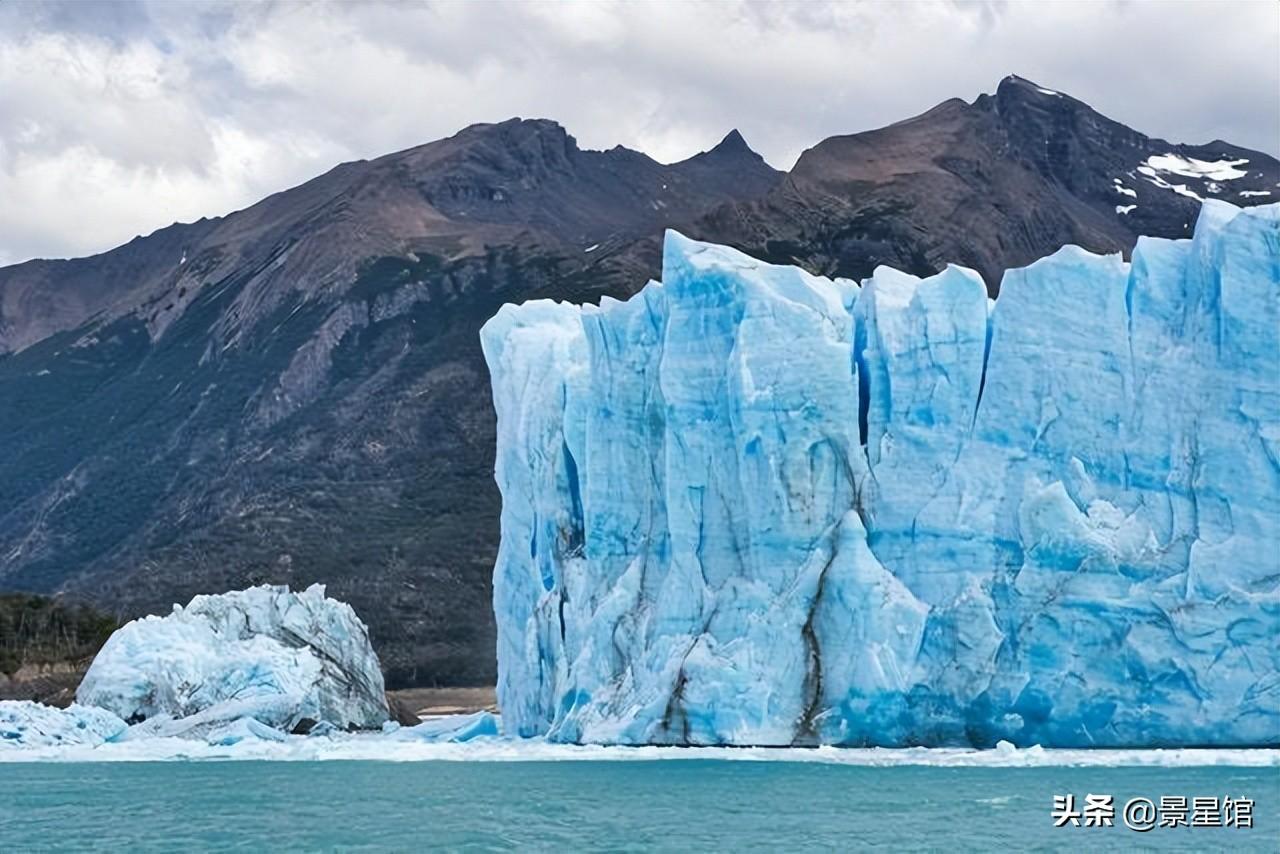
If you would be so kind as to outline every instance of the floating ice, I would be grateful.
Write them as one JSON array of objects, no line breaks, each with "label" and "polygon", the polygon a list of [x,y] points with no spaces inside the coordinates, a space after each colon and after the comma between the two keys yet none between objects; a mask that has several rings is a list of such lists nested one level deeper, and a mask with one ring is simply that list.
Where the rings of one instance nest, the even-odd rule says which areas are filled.
[{"label": "floating ice", "polygon": [[169,738],[122,742],[34,747],[27,750],[0,750],[0,763],[41,761],[100,762],[223,760],[319,761],[452,761],[489,762],[721,760],[726,761],[805,763],[879,767],[1163,767],[1172,768],[1222,766],[1249,768],[1280,767],[1280,751],[1255,749],[1176,749],[1172,750],[1048,749],[1036,746],[1021,749],[913,748],[757,748],[572,745],[548,742],[544,739],[476,738],[462,743],[397,739],[374,733],[337,734],[327,737],[286,736],[282,741],[253,737],[219,743]]},{"label": "floating ice", "polygon": [[503,307],[481,332],[499,420],[496,477],[504,497],[501,545],[494,577],[501,710],[507,732],[559,741],[638,744],[1042,745],[1068,747],[1280,744],[1280,217],[1280,205],[1245,210],[1206,201],[1193,240],[1139,239],[1131,265],[1071,247],[1007,276],[991,310],[980,277],[956,266],[924,281],[883,267],[860,289],[667,233],[662,280],[627,301],[580,307],[542,301]]},{"label": "floating ice", "polygon": [[13,748],[59,747],[74,745],[97,745],[118,737],[127,729],[127,724],[117,716],[108,711],[74,704],[64,710],[29,701],[0,701],[0,753]]},{"label": "floating ice", "polygon": [[221,738],[227,731],[247,733],[255,731],[244,729],[245,723],[251,721],[259,727],[288,727],[297,702],[295,695],[279,694],[254,696],[224,700],[188,715],[176,717],[165,713],[158,714],[131,726],[116,739],[120,741],[134,741],[158,738],[174,738],[204,740]]},{"label": "floating ice", "polygon": [[115,631],[93,662],[76,694],[80,703],[107,709],[128,721],[147,720],[151,735],[205,735],[215,727],[246,716],[270,726],[289,731],[305,719],[344,728],[377,729],[388,717],[383,678],[364,625],[348,605],[326,597],[323,586],[314,585],[300,594],[283,587],[262,586],[220,595],[195,597],[185,609],[177,605],[169,616],[138,619]]},{"label": "floating ice", "polygon": [[428,719],[415,726],[398,728],[389,734],[396,740],[408,740],[433,743],[459,743],[471,741],[480,738],[497,738],[500,733],[500,719],[488,711],[482,711],[471,714],[445,716]]},{"label": "floating ice", "polygon": [[255,740],[273,742],[282,742],[287,740],[288,736],[279,730],[262,723],[252,717],[240,717],[212,729],[206,736],[207,743],[214,746],[229,746],[248,740]]}]

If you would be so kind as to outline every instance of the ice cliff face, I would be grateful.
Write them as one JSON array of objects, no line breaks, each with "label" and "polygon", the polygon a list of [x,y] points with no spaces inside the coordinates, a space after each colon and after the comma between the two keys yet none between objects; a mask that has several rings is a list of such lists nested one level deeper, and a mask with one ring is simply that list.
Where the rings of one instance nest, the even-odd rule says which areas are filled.
[{"label": "ice cliff face", "polygon": [[236,719],[251,719],[286,732],[305,720],[343,728],[378,729],[388,718],[383,678],[366,629],[349,605],[326,597],[323,585],[314,585],[298,594],[285,587],[262,586],[225,594],[195,597],[185,608],[177,605],[169,616],[138,619],[117,630],[95,658],[76,694],[79,703],[107,710],[130,722],[146,720],[148,734],[173,735],[194,732],[202,737]]},{"label": "ice cliff face", "polygon": [[503,495],[502,540],[495,573],[500,703],[507,732],[586,742],[731,744],[990,745],[1114,746],[1280,744],[1280,225],[1280,205],[1246,210],[1207,201],[1192,240],[1141,239],[1130,264],[1070,247],[1005,277],[998,302],[990,306],[978,275],[954,266],[924,281],[883,267],[862,285],[822,279],[668,233],[662,278],[628,301],[581,307],[543,302],[504,307],[482,330],[499,423],[496,476]]}]

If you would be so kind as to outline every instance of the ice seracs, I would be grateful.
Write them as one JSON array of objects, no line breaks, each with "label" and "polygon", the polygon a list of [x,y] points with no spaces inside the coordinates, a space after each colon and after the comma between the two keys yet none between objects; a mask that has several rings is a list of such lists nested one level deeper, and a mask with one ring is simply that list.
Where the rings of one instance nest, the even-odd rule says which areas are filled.
[{"label": "ice seracs", "polygon": [[155,734],[206,736],[211,730],[244,717],[283,731],[321,722],[345,729],[378,729],[388,718],[383,678],[366,629],[349,605],[326,597],[323,585],[314,585],[298,594],[285,587],[261,586],[231,593],[195,597],[185,608],[178,606],[166,617],[147,617],[128,623],[113,634],[93,662],[77,692],[78,703],[108,710],[129,722],[146,721]]},{"label": "ice seracs", "polygon": [[957,266],[924,280],[883,268],[861,285],[824,279],[667,233],[662,276],[630,300],[579,307],[542,301],[503,307],[481,332],[498,416],[497,479],[505,502],[493,590],[499,637],[499,697],[505,732],[574,742],[744,744],[1146,746],[1280,744],[1280,285],[1280,205],[1247,209],[1209,201],[1190,240],[1140,239],[1130,264],[1070,247],[1004,277],[999,299],[990,304],[978,275]]}]

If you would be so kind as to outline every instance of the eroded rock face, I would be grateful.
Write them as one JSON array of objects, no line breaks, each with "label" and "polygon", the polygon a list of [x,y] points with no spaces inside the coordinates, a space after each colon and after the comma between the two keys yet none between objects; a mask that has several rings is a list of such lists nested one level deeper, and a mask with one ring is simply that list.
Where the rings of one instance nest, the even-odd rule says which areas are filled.
[{"label": "eroded rock face", "polygon": [[81,704],[107,709],[130,723],[158,718],[213,720],[249,717],[288,733],[304,718],[346,729],[375,729],[389,719],[382,674],[365,626],[349,605],[326,597],[323,585],[314,585],[299,594],[281,586],[261,586],[220,595],[196,596],[187,607],[176,606],[169,616],[137,619],[115,632],[95,658],[76,694]]},{"label": "eroded rock face", "polygon": [[567,741],[720,744],[994,745],[1115,746],[1276,744],[1280,739],[1280,650],[1280,291],[1280,205],[1248,210],[1207,202],[1193,240],[1140,239],[1131,265],[1070,247],[1006,277],[994,304],[976,274],[954,266],[924,281],[883,267],[859,289],[668,233],[662,278],[628,301],[580,307],[544,301],[504,307],[481,331],[499,422],[496,476],[503,495],[502,542],[494,576],[500,700],[506,731]]}]

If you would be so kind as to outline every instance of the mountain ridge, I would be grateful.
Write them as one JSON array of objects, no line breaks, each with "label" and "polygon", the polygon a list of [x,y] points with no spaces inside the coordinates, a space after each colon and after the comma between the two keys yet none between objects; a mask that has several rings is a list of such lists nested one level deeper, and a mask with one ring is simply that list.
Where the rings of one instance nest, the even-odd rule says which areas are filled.
[{"label": "mountain ridge", "polygon": [[[359,258],[400,251],[412,240],[430,240],[453,257],[481,252],[484,239],[545,241],[550,237],[571,244],[604,237],[607,230],[628,237],[662,219],[654,214],[669,207],[677,219],[744,192],[740,187],[714,185],[707,171],[727,159],[744,171],[750,193],[770,184],[778,174],[744,144],[725,148],[725,143],[674,164],[664,165],[643,154],[620,146],[603,152],[579,149],[574,138],[552,119],[518,119],[470,125],[452,136],[375,158],[345,162],[304,183],[272,194],[254,204],[223,216],[170,225],[97,255],[71,259],[35,259],[0,269],[0,353],[14,351],[122,305],[127,312],[158,287],[191,292],[196,278],[217,278],[255,260],[249,244],[264,236],[274,243],[286,238],[281,232],[305,222],[314,231],[309,237],[323,236],[321,251],[301,271],[325,284],[334,279],[354,279],[355,268],[334,256],[331,234],[353,207],[361,219]],[[509,186],[576,178],[573,160],[584,163],[597,192],[603,176],[632,178],[620,191],[634,196],[672,190],[648,213],[636,213],[636,205],[613,199],[611,204],[583,204],[581,199],[537,199],[542,209],[501,211]],[[53,273],[72,281],[87,299],[57,302],[67,287],[50,294],[47,283]],[[95,263],[109,264],[109,275],[81,275],[81,270]],[[102,286],[117,280],[130,285],[120,292],[103,293]],[[351,239],[340,234],[336,248],[347,251]],[[386,210],[395,212],[395,229],[386,227]],[[133,262],[136,250],[145,250],[145,266]],[[582,213],[574,217],[565,212],[575,201]],[[159,314],[153,320],[163,329],[168,320]],[[590,221],[601,223],[597,232],[583,225]],[[191,261],[194,273],[176,268]]]},{"label": "mountain ridge", "polygon": [[[1280,183],[1280,163],[1270,156],[1224,143],[1186,146],[1147,136],[1101,115],[1081,101],[1012,74],[1001,81],[994,94],[981,94],[972,103],[953,97],[920,114],[874,130],[831,137],[804,151],[784,181],[760,199],[717,210],[689,230],[694,238],[729,244],[766,260],[799,264],[814,273],[865,279],[880,263],[928,276],[953,261],[977,269],[994,295],[1004,268],[1026,265],[1070,242],[1096,252],[1129,252],[1138,235],[1189,237],[1201,199],[1215,197],[1246,206],[1273,200]],[[1210,166],[1242,159],[1254,165],[1223,182],[1180,174],[1172,157]]]}]

